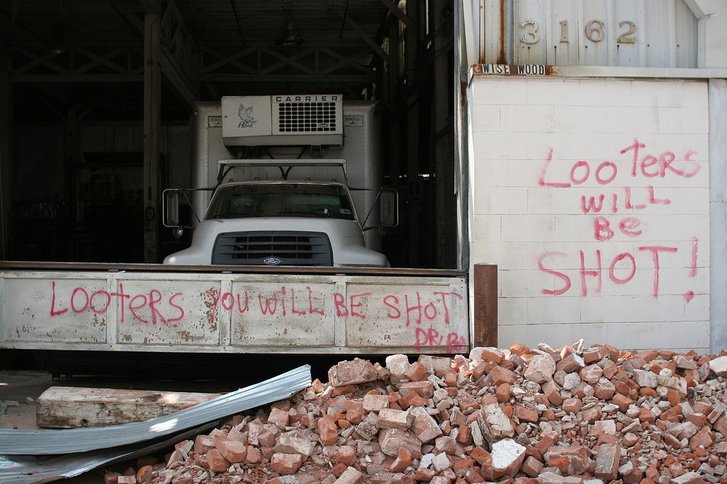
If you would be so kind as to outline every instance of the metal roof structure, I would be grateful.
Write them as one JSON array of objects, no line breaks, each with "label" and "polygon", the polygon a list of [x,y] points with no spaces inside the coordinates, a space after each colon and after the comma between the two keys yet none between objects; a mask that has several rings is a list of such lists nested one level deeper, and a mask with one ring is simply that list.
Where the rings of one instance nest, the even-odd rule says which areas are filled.
[{"label": "metal roof structure", "polygon": [[[100,260],[131,262],[157,262],[162,248],[160,233],[153,216],[159,208],[158,185],[173,176],[185,179],[193,161],[183,154],[184,144],[170,142],[165,136],[187,129],[203,102],[218,102],[224,96],[336,93],[348,100],[375,101],[381,127],[381,155],[387,160],[385,178],[416,199],[390,239],[399,238],[407,243],[390,243],[390,260],[399,267],[456,267],[457,238],[450,220],[454,212],[453,111],[455,96],[455,11],[459,2],[445,0],[127,0],[9,0],[0,4],[0,194],[0,253],[5,258],[27,260]],[[91,158],[127,168],[127,186],[146,194],[144,210],[152,219],[136,218],[123,233],[124,245],[111,241],[114,249],[100,254],[80,247],[88,238],[78,186],[95,168]],[[22,219],[36,216],[32,204],[62,204],[76,224],[61,224],[61,229],[72,228],[74,232],[45,243],[38,240],[46,224]],[[36,184],[31,166],[40,166],[59,175],[45,177],[50,183]],[[112,234],[120,223],[89,235]],[[424,216],[434,210],[440,213],[435,217]],[[135,206],[126,214],[142,212]]]},{"label": "metal roof structure", "polygon": [[357,97],[363,89],[370,89],[389,54],[381,45],[392,20],[410,21],[396,0],[271,0],[267,1],[215,0],[13,0],[0,5],[0,60],[8,61],[16,96],[28,97],[26,106],[31,110],[38,97],[51,104],[76,95],[80,91],[96,100],[95,112],[137,104],[143,90],[145,33],[150,23],[158,21],[164,78],[173,89],[166,89],[163,107],[170,114],[184,113],[197,100],[216,99],[223,95],[293,92],[344,92]]}]

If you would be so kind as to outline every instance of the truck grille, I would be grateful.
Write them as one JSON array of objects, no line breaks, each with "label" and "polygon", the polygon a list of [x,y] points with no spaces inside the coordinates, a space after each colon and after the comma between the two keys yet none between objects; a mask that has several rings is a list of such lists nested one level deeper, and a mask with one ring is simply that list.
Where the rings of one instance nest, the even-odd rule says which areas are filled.
[{"label": "truck grille", "polygon": [[309,232],[292,232],[270,231],[268,232],[240,232],[224,233],[217,236],[213,250],[212,263],[224,265],[288,265],[333,266],[332,249],[327,235],[323,233]]}]

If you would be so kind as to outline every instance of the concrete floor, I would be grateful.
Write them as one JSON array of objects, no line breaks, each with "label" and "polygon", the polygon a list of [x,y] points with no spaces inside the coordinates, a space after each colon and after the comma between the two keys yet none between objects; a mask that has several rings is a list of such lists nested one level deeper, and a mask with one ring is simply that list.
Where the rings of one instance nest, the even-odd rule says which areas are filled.
[{"label": "concrete floor", "polygon": [[8,406],[5,411],[5,415],[0,415],[0,428],[36,429],[36,419],[35,414],[36,410],[35,401],[46,389],[54,384],[51,375],[45,372],[24,370],[12,370],[8,371],[0,371],[0,403],[17,402],[18,406]]}]

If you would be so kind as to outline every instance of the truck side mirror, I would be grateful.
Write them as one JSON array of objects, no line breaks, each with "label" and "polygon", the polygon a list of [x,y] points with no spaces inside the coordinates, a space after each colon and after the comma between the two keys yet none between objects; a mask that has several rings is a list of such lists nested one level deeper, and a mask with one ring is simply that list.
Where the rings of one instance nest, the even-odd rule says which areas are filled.
[{"label": "truck side mirror", "polygon": [[380,195],[380,225],[385,228],[390,228],[398,226],[399,222],[399,207],[398,192],[392,188],[381,188]]},{"label": "truck side mirror", "polygon": [[179,205],[179,189],[167,189],[163,191],[162,203],[163,201],[163,225],[166,227],[175,228],[180,226]]},{"label": "truck side mirror", "polygon": [[165,227],[174,228],[174,237],[179,238],[183,235],[184,229],[193,227],[191,214],[192,214],[191,200],[186,192],[181,189],[165,189],[162,195],[162,211],[163,217],[162,222]]}]

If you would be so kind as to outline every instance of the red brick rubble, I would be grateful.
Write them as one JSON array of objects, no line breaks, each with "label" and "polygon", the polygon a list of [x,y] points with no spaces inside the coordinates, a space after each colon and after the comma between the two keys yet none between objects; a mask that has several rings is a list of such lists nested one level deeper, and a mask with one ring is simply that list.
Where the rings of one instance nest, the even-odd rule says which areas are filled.
[{"label": "red brick rubble", "polygon": [[727,352],[712,357],[662,350],[623,352],[604,344],[584,349],[578,344],[557,349],[542,344],[533,350],[517,343],[508,350],[476,347],[469,354],[450,357],[390,355],[384,367],[359,358],[341,362],[330,369],[327,384],[317,380],[307,389],[254,414],[233,416],[220,428],[193,440],[179,442],[163,463],[142,460],[125,474],[106,473],[107,483],[146,482],[188,484],[207,482],[232,483],[319,483],[332,484],[430,482],[434,484],[496,482],[523,484],[592,484],[613,482],[652,484],[727,483]]}]

